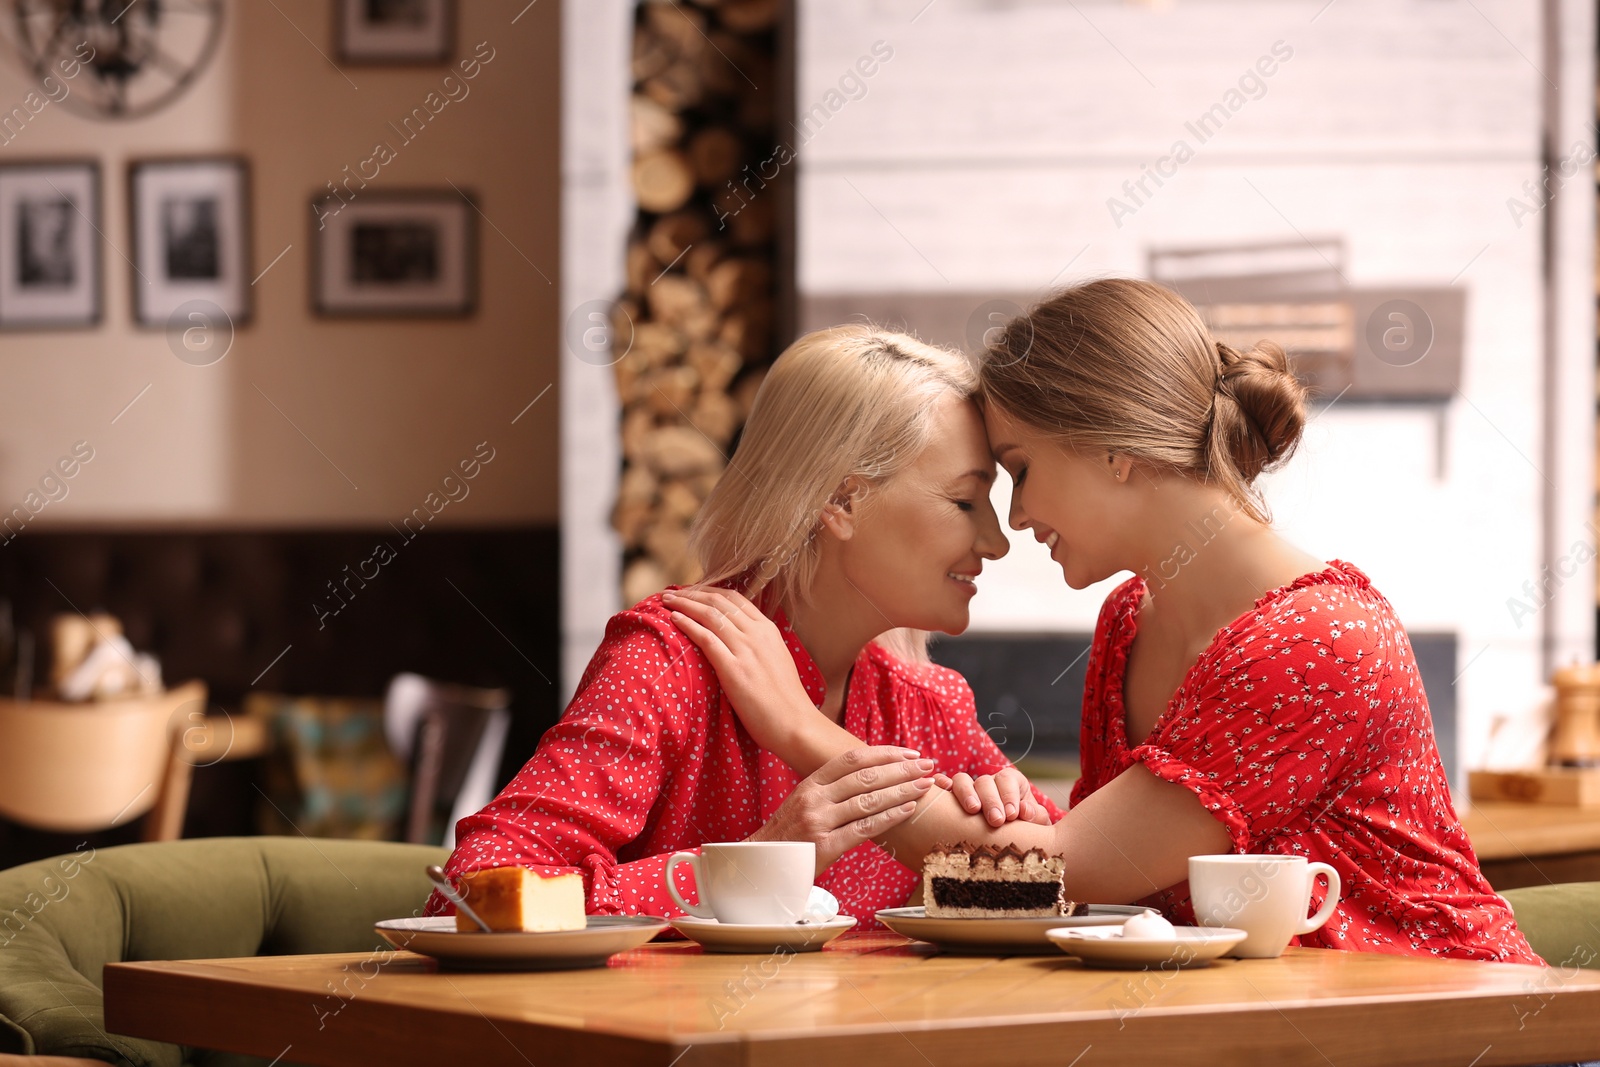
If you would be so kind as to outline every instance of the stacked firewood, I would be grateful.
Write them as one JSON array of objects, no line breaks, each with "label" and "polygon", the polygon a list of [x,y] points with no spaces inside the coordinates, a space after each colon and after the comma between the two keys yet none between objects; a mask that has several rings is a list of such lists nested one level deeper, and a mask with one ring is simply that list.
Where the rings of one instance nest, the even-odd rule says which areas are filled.
[{"label": "stacked firewood", "polygon": [[623,472],[611,521],[625,543],[624,598],[630,604],[668,585],[701,577],[686,545],[689,525],[722,471],[774,351],[773,324],[776,260],[774,151],[777,144],[777,27],[783,12],[783,0],[645,0],[639,5],[633,43],[632,178],[639,213],[626,252],[626,291],[616,306],[613,338],[627,350],[614,365],[621,410]]}]

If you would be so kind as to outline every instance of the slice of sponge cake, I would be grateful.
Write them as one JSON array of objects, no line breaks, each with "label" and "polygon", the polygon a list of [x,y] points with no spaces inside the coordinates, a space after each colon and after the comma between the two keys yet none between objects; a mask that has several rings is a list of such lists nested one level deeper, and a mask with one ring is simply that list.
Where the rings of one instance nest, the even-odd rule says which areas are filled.
[{"label": "slice of sponge cake", "polygon": [[927,853],[923,864],[925,914],[930,918],[1000,918],[1007,919],[1080,915],[1080,905],[1065,900],[1063,889],[1064,859],[1058,856],[1048,856],[1040,849],[1019,850],[1013,846],[975,845],[964,842],[937,845]]},{"label": "slice of sponge cake", "polygon": [[[582,875],[574,873],[542,877],[522,867],[501,867],[481,870],[460,875],[458,888],[470,907],[496,932],[542,932],[584,929],[586,925],[585,898]],[[477,925],[457,909],[456,929],[463,932],[478,931]]]}]

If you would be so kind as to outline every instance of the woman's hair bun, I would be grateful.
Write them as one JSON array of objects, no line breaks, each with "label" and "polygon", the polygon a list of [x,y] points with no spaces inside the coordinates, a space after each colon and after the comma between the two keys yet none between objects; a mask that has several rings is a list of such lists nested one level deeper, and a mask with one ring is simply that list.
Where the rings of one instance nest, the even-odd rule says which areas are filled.
[{"label": "woman's hair bun", "polygon": [[1290,458],[1300,440],[1305,423],[1305,387],[1291,372],[1285,350],[1275,342],[1263,340],[1241,353],[1221,342],[1214,343],[1220,364],[1210,434],[1212,469],[1225,456],[1245,482]]},{"label": "woman's hair bun", "polygon": [[1287,460],[1297,446],[1305,421],[1305,389],[1290,371],[1288,358],[1280,345],[1264,340],[1242,353],[1216,341],[1204,318],[1181,294],[1153,282],[1130,278],[1103,278],[1061,289],[1009,324],[987,348],[978,374],[984,401],[1082,455],[1114,454],[1224,490],[1254,522],[1270,524],[1270,511],[1253,481],[1262,471]]}]

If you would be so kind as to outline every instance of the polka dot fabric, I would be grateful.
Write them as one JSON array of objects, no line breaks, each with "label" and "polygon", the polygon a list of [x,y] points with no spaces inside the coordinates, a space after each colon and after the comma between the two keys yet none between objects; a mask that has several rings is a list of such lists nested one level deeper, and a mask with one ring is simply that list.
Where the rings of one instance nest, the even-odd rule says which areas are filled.
[{"label": "polka dot fabric", "polygon": [[[482,868],[522,865],[542,874],[582,872],[589,914],[680,915],[665,887],[663,870],[670,854],[708,842],[744,840],[764,824],[799,782],[794,773],[774,755],[759,749],[741,725],[708,660],[676,626],[657,596],[613,617],[568,709],[541,740],[531,761],[483,811],[461,820],[447,872],[451,877]],[[905,662],[873,643],[853,666],[841,725],[866,745],[895,744],[916,748],[946,773],[990,774],[1010,764],[977,722],[972,691],[958,673],[930,664]],[[817,880],[865,930],[877,927],[875,910],[904,905],[921,877],[869,842],[841,856]],[[780,611],[775,616],[807,692],[819,706],[826,690],[820,673]],[[692,873],[680,866],[677,886],[686,899],[696,900]],[[447,914],[452,908],[436,893],[428,902],[427,914]],[[1061,811],[1035,790],[1035,797],[1058,819]]]},{"label": "polka dot fabric", "polygon": [[[1413,649],[1392,607],[1357,567],[1336,560],[1327,568],[1260,597],[1253,609],[1220,631],[1194,664],[1147,738],[1134,745],[1125,735],[1124,674],[1147,584],[1135,576],[1112,593],[1101,610],[1093,644],[1082,719],[1082,776],[1070,796],[1074,805],[1135,763],[1194,792],[1231,834],[1234,852],[1295,855],[1330,863],[1343,879],[1343,898],[1325,927],[1290,943],[1330,948],[1542,964],[1516,926],[1508,904],[1486,883],[1452,803]],[[1145,899],[1175,923],[1195,922],[1186,881]]]}]

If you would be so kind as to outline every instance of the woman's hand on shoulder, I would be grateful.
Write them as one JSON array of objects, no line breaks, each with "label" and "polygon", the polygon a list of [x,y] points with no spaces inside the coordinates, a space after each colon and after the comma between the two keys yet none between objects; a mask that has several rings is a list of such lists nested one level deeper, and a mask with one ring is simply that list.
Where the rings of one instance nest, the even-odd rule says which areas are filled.
[{"label": "woman's hand on shoulder", "polygon": [[982,813],[991,826],[998,827],[1015,820],[1044,825],[1053,825],[1049,811],[1035,800],[1028,779],[1014,767],[1007,767],[996,773],[975,778],[966,772],[959,772],[953,776],[940,773],[935,775],[935,784],[950,791],[964,810],[970,813]]},{"label": "woman's hand on shoulder", "polygon": [[898,746],[862,746],[837,756],[798,784],[768,822],[747,839],[753,841],[812,841],[816,847],[816,873],[820,873],[846,852],[913,817],[919,801],[932,789],[934,761]]},{"label": "woman's hand on shoulder", "polygon": [[797,725],[795,713],[816,714],[816,707],[801,683],[793,658],[777,626],[743,595],[729,589],[706,588],[664,592],[663,603],[671,612],[672,621],[705,653],[742,724],[759,746],[785,758],[787,733]]}]

